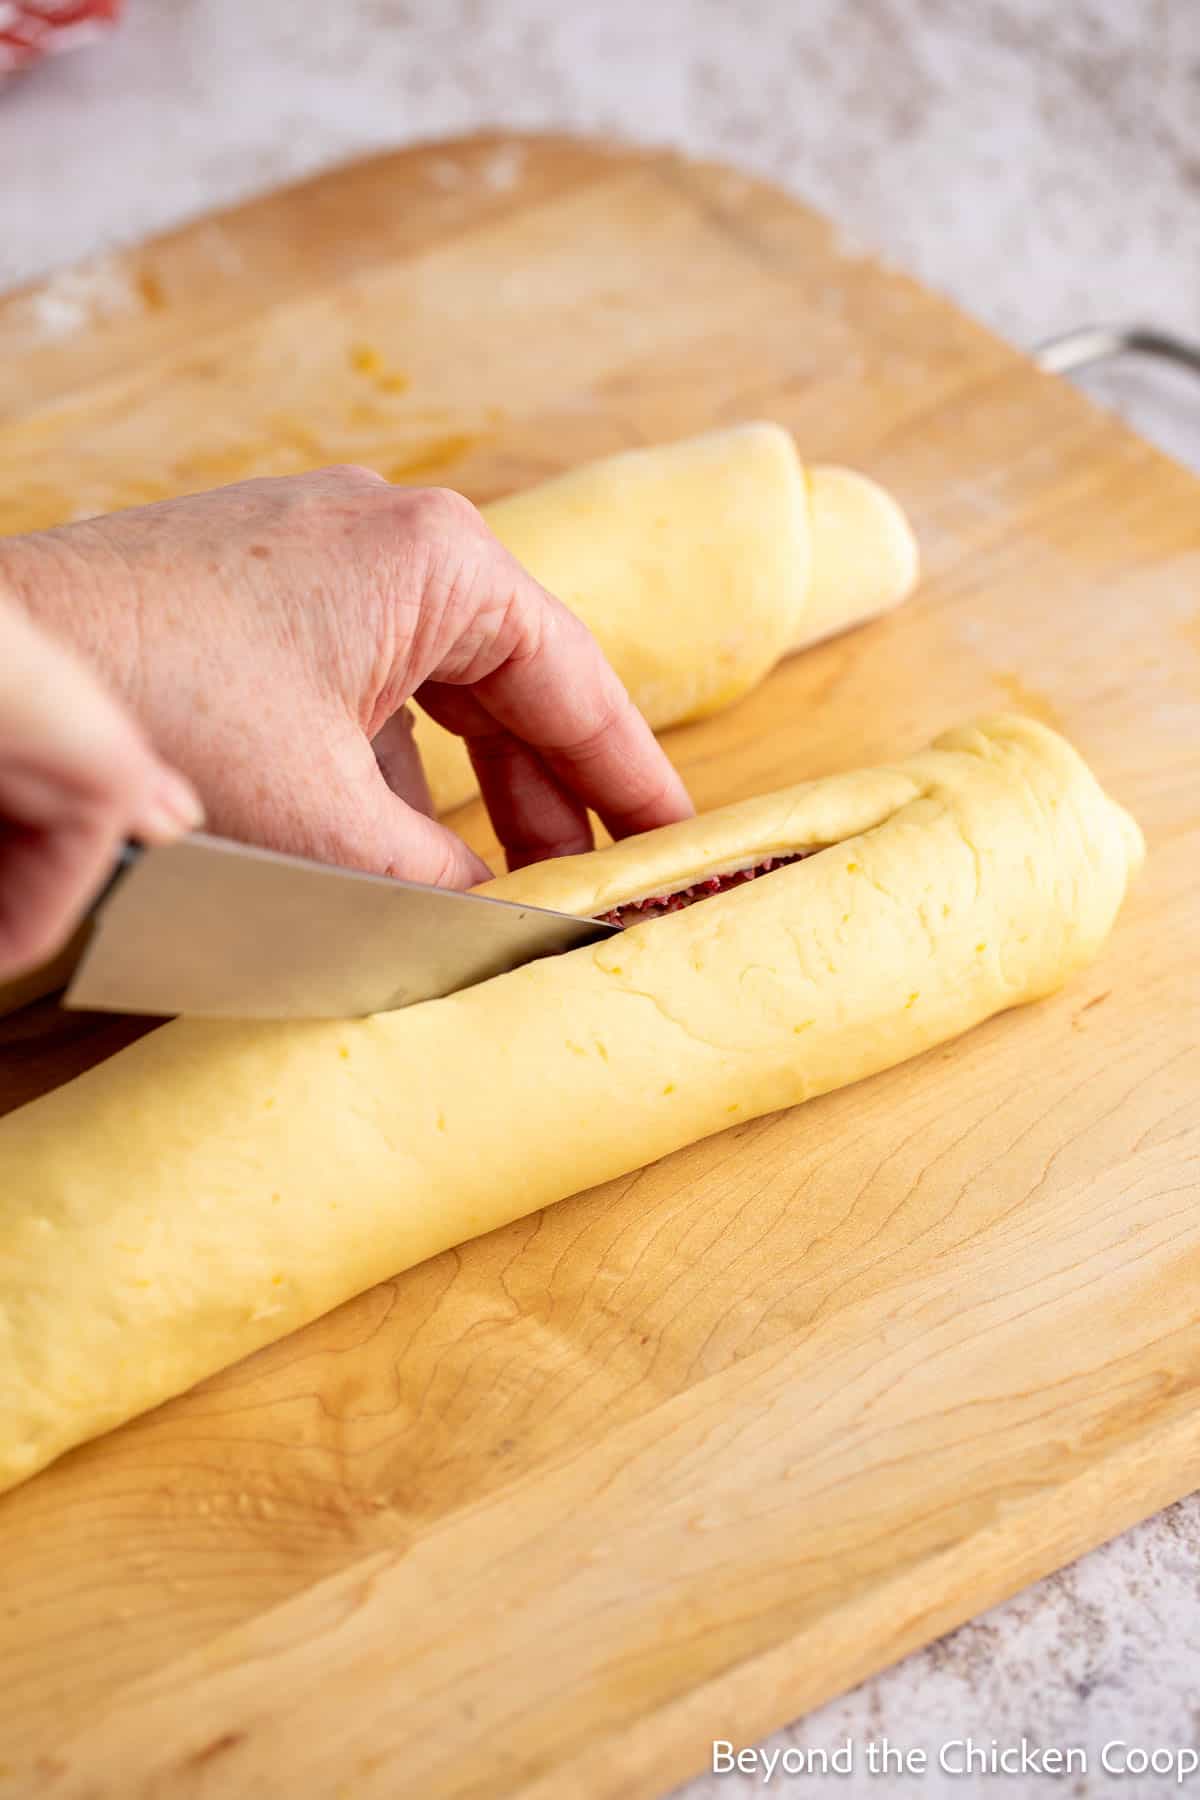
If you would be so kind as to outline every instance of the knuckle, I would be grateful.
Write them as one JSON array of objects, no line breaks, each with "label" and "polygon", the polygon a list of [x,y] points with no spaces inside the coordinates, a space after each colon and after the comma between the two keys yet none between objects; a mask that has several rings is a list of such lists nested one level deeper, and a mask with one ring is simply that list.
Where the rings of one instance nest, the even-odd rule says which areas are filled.
[{"label": "knuckle", "polygon": [[586,762],[606,752],[614,729],[620,722],[623,709],[613,700],[604,700],[587,726],[571,741],[561,747],[579,762]]},{"label": "knuckle", "polygon": [[514,760],[515,750],[511,734],[500,728],[493,727],[464,734],[464,741],[477,768],[481,765],[490,770],[507,770]]},{"label": "knuckle", "polygon": [[477,530],[483,527],[481,515],[473,503],[458,491],[447,487],[433,487],[416,490],[406,494],[405,499],[418,528],[426,528],[435,533],[451,533],[465,529]]},{"label": "knuckle", "polygon": [[585,657],[599,665],[607,666],[597,640],[589,627],[559,600],[551,599],[545,611],[547,620],[555,632],[561,638],[566,649],[573,655]]},{"label": "knuckle", "polygon": [[339,481],[346,485],[361,486],[385,487],[389,485],[382,475],[364,465],[344,463],[330,466],[319,472],[325,477]]},{"label": "knuckle", "polygon": [[596,671],[602,680],[608,666],[595,636],[583,620],[554,595],[537,585],[523,594],[529,631],[536,639],[539,650],[556,656],[577,670]]}]

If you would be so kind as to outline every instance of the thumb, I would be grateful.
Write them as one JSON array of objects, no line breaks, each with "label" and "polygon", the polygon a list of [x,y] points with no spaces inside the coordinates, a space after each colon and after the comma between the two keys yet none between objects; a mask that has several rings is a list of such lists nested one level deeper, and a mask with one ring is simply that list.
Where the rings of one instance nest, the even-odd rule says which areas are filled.
[{"label": "thumb", "polygon": [[492,871],[462,839],[392,791],[368,743],[363,738],[353,751],[353,769],[342,772],[341,791],[356,800],[340,817],[332,852],[338,861],[395,878],[463,890],[490,879]]},{"label": "thumb", "polygon": [[378,839],[381,852],[387,852],[381,871],[395,878],[457,889],[467,889],[492,878],[492,870],[457,835],[391,793],[381,780],[382,793],[378,802]]}]

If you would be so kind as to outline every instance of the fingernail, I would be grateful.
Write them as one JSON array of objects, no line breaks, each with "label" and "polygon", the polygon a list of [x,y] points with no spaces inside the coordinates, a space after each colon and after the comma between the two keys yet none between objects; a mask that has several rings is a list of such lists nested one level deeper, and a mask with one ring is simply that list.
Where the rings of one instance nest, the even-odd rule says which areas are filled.
[{"label": "fingernail", "polygon": [[166,769],[151,801],[139,821],[139,833],[150,842],[168,841],[200,827],[204,820],[204,809],[192,785],[176,771]]}]

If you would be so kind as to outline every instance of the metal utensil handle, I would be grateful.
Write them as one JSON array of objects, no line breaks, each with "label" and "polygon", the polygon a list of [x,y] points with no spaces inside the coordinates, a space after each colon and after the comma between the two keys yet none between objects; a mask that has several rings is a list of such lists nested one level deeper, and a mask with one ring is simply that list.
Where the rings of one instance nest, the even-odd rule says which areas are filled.
[{"label": "metal utensil handle", "polygon": [[89,918],[94,917],[105,903],[118,881],[135,863],[142,854],[143,846],[134,840],[126,840],[106,880],[92,901],[88,913]]},{"label": "metal utensil handle", "polygon": [[1144,355],[1175,364],[1200,378],[1200,345],[1152,327],[1138,324],[1083,326],[1050,338],[1035,347],[1032,354],[1039,367],[1051,373],[1063,374],[1128,354]]}]

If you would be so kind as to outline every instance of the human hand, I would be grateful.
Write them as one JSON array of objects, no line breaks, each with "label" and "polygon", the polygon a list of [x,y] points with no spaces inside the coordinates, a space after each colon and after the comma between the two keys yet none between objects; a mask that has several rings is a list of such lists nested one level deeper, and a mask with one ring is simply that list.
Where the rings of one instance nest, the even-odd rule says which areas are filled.
[{"label": "human hand", "polygon": [[157,747],[195,782],[213,829],[248,841],[415,880],[466,888],[490,873],[460,839],[433,819],[404,704],[411,697],[467,742],[486,803],[510,866],[591,847],[590,806],[617,838],[689,815],[684,787],[587,630],[503,549],[470,503],[448,490],[396,489],[366,470],[334,468],[296,477],[259,480],[0,543],[0,567],[36,616],[51,622],[103,668]]},{"label": "human hand", "polygon": [[167,842],[201,823],[201,807],[189,784],[158,760],[134,723],[74,655],[37,628],[14,604],[0,596],[0,981],[48,960],[65,942],[110,869],[122,840],[133,835],[147,842]]}]

